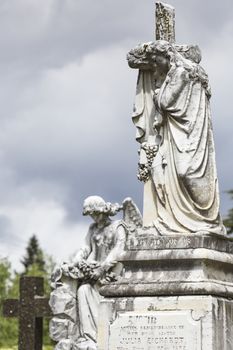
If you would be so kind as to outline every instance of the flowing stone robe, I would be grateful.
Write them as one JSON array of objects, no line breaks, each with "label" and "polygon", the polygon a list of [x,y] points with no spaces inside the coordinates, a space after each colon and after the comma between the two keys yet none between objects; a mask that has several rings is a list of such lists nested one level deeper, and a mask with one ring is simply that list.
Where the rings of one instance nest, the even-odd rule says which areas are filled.
[{"label": "flowing stone robe", "polygon": [[152,135],[156,136],[153,126],[154,121],[158,122],[162,121],[159,132],[162,140],[157,154],[154,159],[151,171],[155,204],[156,218],[153,223],[160,234],[189,233],[225,233],[219,213],[219,195],[215,161],[215,156],[209,99],[210,91],[208,84],[208,78],[203,69],[197,64],[183,58],[184,65],[172,65],[160,89],[156,91],[157,95],[155,97],[153,72],[139,71],[137,90],[133,120],[137,128],[136,139],[141,143],[146,142]]},{"label": "flowing stone robe", "polygon": [[[74,269],[68,269],[69,265],[65,263],[54,271],[52,278],[53,290],[50,297],[50,305],[54,316],[50,322],[50,335],[53,340],[57,342],[55,350],[96,350],[97,346],[97,325],[100,302],[101,298],[99,291],[102,282],[113,278],[121,272],[121,264],[116,261],[123,252],[125,246],[127,227],[123,220],[116,221],[110,221],[100,228],[94,223],[90,227],[86,237],[84,246],[79,250],[74,259],[73,263]],[[100,267],[104,274],[96,280],[92,278],[92,274]],[[88,276],[86,281],[83,276],[84,269],[80,276],[78,270],[79,263],[83,264]]]},{"label": "flowing stone robe", "polygon": [[[74,264],[84,260],[88,262],[96,261],[106,271],[107,271],[116,265],[118,256],[124,249],[126,237],[125,225],[122,220],[117,220],[102,228],[98,229],[95,223],[90,226],[89,231],[86,237],[84,246],[77,254],[74,260]],[[99,290],[100,285],[98,281],[94,284],[86,283],[78,287],[77,293],[79,328],[79,332],[80,340],[91,340],[96,342],[97,334],[97,324],[99,305],[101,298],[98,290]],[[119,273],[119,264],[114,272]]]}]

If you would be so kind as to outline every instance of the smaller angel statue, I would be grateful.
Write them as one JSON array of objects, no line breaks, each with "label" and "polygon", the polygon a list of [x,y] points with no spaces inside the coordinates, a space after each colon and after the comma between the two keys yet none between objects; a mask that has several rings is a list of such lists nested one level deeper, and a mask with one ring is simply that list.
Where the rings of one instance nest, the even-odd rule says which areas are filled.
[{"label": "smaller angel statue", "polygon": [[[53,291],[50,298],[50,304],[54,316],[50,324],[50,337],[59,343],[55,346],[55,350],[97,350],[97,329],[99,305],[102,297],[99,292],[102,283],[115,281],[121,270],[121,265],[117,261],[124,250],[128,232],[134,228],[142,225],[142,220],[140,212],[130,198],[125,199],[122,205],[105,202],[104,199],[98,196],[90,196],[84,201],[83,210],[83,215],[88,215],[95,221],[90,226],[86,237],[84,246],[78,251],[71,264],[65,263],[55,270],[52,279],[52,283]],[[110,216],[114,216],[120,210],[124,210],[124,220],[118,220],[112,221]]]}]

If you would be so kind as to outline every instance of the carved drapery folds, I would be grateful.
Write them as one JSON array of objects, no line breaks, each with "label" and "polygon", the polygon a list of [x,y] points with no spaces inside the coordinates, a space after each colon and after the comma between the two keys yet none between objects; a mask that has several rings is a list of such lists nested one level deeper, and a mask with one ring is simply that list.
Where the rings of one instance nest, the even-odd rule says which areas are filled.
[{"label": "carved drapery folds", "polygon": [[[201,56],[200,50],[197,46],[187,45],[174,45],[166,41],[158,40],[157,42],[140,45],[128,53],[128,62],[130,67],[139,69],[136,98],[133,116],[133,121],[137,129],[136,139],[141,145],[139,168],[139,179],[145,181],[151,178],[153,185],[152,189],[155,200],[154,210],[156,214],[153,223],[159,234],[196,233],[225,233],[219,213],[219,200],[218,183],[216,171],[215,156],[209,99],[211,94],[207,75],[199,63]],[[153,155],[148,158],[146,151],[147,148],[154,149]]]},{"label": "carved drapery folds", "polygon": [[[91,224],[87,234],[84,245],[78,252],[71,263],[64,263],[55,270],[52,276],[52,281],[51,285],[53,289],[50,298],[50,305],[53,313],[53,317],[50,323],[50,335],[53,340],[57,342],[55,350],[97,350],[97,330],[99,306],[102,298],[99,292],[101,285],[116,281],[117,277],[121,272],[122,266],[118,261],[124,251],[126,241],[131,235],[135,235],[137,228],[142,227],[142,218],[138,209],[134,203],[130,198],[126,198],[121,205],[108,203],[98,196],[90,196],[84,202],[84,215],[90,215],[95,222]],[[118,210],[123,210],[123,220],[118,220],[112,221],[109,217],[116,214]]]}]

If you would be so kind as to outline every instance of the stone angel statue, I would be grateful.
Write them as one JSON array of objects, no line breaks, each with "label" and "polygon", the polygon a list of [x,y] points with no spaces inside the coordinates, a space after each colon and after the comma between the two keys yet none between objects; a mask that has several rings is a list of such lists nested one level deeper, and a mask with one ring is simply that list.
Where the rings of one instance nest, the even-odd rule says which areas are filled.
[{"label": "stone angel statue", "polygon": [[[56,350],[97,350],[97,333],[98,311],[101,298],[99,290],[103,282],[108,282],[115,281],[121,270],[121,265],[117,261],[124,250],[129,228],[133,233],[136,228],[142,225],[142,218],[138,209],[132,200],[128,198],[123,201],[122,205],[105,202],[104,199],[98,196],[90,196],[84,201],[83,210],[83,215],[88,215],[93,219],[94,223],[90,225],[88,232],[85,239],[85,244],[78,252],[70,264],[64,263],[54,271],[52,278],[52,285],[53,291],[50,298],[50,305],[54,316],[50,324],[50,337],[57,342]],[[110,216],[114,216],[121,209],[124,213],[124,219],[112,221]]]},{"label": "stone angel statue", "polygon": [[153,211],[153,220],[152,224],[160,235],[200,233],[207,233],[226,234],[219,212],[219,195],[210,107],[211,90],[209,84],[208,76],[200,65],[201,57],[200,49],[194,45],[175,45],[163,40],[139,45],[128,53],[128,63],[131,68],[139,69],[135,106],[133,116],[133,121],[137,129],[136,140],[141,144],[140,153],[139,172],[138,176],[140,180],[145,182],[150,181],[152,185]]}]

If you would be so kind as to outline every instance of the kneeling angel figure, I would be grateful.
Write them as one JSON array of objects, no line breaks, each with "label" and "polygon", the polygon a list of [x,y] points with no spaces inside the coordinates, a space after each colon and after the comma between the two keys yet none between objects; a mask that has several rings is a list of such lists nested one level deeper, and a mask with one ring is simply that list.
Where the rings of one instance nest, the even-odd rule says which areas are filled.
[{"label": "kneeling angel figure", "polygon": [[[56,268],[52,276],[52,286],[53,290],[50,299],[50,305],[54,316],[50,323],[50,337],[57,342],[55,350],[97,350],[97,329],[99,305],[102,297],[98,291],[103,283],[115,281],[121,270],[121,265],[117,261],[124,250],[125,245],[128,232],[132,227],[141,226],[142,222],[141,214],[133,202],[130,198],[125,199],[122,205],[105,202],[100,196],[90,196],[84,201],[83,210],[83,215],[88,215],[95,221],[90,226],[85,240],[85,244],[81,250],[76,254],[72,264],[64,263],[58,268]],[[110,217],[114,215],[123,208],[124,215],[124,219],[112,221]]]}]

